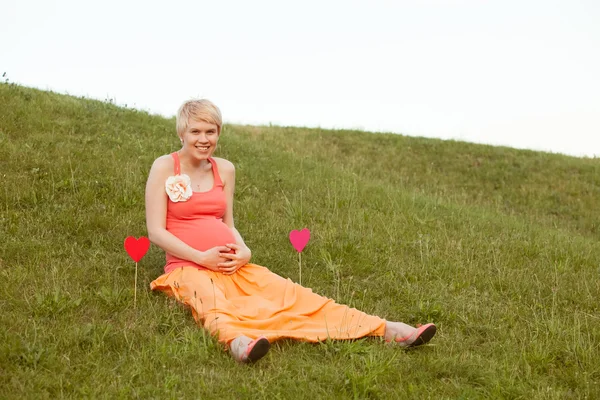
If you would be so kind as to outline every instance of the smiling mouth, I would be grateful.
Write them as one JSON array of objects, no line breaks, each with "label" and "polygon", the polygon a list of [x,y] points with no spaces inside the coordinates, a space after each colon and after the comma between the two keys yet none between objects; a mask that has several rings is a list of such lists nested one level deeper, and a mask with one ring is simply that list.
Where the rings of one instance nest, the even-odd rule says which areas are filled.
[{"label": "smiling mouth", "polygon": [[196,146],[197,149],[205,151],[209,149],[209,146]]}]

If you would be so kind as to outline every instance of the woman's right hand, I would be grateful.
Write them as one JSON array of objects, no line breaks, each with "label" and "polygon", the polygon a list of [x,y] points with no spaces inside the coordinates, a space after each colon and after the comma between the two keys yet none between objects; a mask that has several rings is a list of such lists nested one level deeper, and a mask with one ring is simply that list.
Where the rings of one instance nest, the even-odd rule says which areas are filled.
[{"label": "woman's right hand", "polygon": [[226,259],[222,257],[220,253],[227,253],[231,251],[231,248],[224,246],[216,246],[204,252],[200,251],[196,261],[195,259],[196,263],[212,271],[216,272],[220,272],[218,264],[222,263]]}]

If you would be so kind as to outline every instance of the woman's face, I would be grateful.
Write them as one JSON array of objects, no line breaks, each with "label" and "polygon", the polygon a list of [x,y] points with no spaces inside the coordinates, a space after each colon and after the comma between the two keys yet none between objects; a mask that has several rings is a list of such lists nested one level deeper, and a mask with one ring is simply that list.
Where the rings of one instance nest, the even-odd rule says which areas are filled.
[{"label": "woman's face", "polygon": [[207,159],[212,155],[216,148],[219,137],[219,133],[217,125],[201,121],[192,121],[194,120],[188,122],[188,127],[181,137],[182,141],[182,150],[188,154],[193,158],[199,160],[203,160]]}]

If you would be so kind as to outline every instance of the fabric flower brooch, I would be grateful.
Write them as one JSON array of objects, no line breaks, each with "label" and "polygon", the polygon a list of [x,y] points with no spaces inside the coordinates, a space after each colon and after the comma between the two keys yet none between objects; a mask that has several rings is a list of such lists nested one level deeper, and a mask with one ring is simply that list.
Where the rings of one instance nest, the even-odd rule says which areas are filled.
[{"label": "fabric flower brooch", "polygon": [[191,180],[189,176],[185,174],[170,176],[166,181],[165,186],[166,192],[172,202],[180,202],[187,201],[192,195],[192,191]]}]

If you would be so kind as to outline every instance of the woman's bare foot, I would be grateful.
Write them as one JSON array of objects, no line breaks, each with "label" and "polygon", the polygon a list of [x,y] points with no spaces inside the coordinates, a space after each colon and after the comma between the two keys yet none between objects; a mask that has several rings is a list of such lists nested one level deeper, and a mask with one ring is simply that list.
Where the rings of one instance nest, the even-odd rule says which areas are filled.
[{"label": "woman's bare foot", "polygon": [[387,342],[395,341],[395,339],[399,339],[404,338],[416,332],[416,328],[401,322],[396,322],[386,321],[386,328],[384,337]]},{"label": "woman's bare foot", "polygon": [[392,322],[386,321],[386,330],[384,336],[386,342],[395,342],[404,347],[411,347],[421,345],[429,342],[436,332],[436,326],[433,324],[428,324],[420,326],[417,328],[412,327],[404,323],[398,322]]},{"label": "woman's bare foot", "polygon": [[270,347],[269,341],[264,337],[260,337],[254,340],[246,336],[241,335],[230,342],[230,351],[234,359],[239,362],[246,363],[254,362],[265,356]]}]

